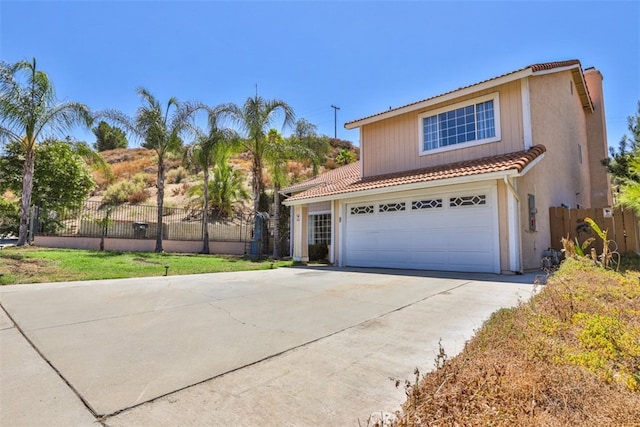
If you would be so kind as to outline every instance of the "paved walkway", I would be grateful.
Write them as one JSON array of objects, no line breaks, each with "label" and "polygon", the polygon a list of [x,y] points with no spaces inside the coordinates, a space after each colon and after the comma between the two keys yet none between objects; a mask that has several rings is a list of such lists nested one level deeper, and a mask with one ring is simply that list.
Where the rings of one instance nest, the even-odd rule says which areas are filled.
[{"label": "paved walkway", "polygon": [[370,270],[287,268],[265,271],[48,284],[5,286],[0,289],[0,426],[96,426],[97,420],[108,426],[196,426],[365,425],[372,411],[396,411],[404,400],[404,389],[395,387],[392,379],[412,379],[416,366],[422,373],[432,368],[439,339],[449,356],[457,353],[487,317],[498,308],[514,305],[531,295],[533,276],[500,276]]}]

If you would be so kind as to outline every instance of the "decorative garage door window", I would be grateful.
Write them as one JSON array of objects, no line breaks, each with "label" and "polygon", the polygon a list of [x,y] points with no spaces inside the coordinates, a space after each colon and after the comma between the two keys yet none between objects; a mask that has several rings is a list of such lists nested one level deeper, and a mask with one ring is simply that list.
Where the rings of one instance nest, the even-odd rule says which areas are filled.
[{"label": "decorative garage door window", "polygon": [[373,205],[368,205],[364,206],[359,206],[351,207],[350,212],[351,215],[361,215],[370,214],[374,213],[374,209]]},{"label": "decorative garage door window", "polygon": [[415,201],[412,202],[412,210],[430,209],[441,208],[442,208],[442,200],[441,198],[439,199],[427,199],[423,200]]},{"label": "decorative garage door window", "polygon": [[406,204],[403,202],[395,202],[397,203],[392,203],[380,204],[379,207],[379,212],[394,212],[405,211],[406,209]]},{"label": "decorative garage door window", "polygon": [[462,196],[452,197],[449,199],[450,203],[450,207],[476,206],[479,205],[486,205],[486,195],[475,195],[471,196]]},{"label": "decorative garage door window", "polygon": [[320,244],[331,245],[331,213],[326,214],[313,214],[309,215],[308,240],[308,244]]}]

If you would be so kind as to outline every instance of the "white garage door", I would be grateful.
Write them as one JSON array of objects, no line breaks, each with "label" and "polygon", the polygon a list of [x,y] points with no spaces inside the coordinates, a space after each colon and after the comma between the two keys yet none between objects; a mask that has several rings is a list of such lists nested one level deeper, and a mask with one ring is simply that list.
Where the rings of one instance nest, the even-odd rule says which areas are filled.
[{"label": "white garage door", "polygon": [[347,204],[345,237],[345,265],[353,266],[499,273],[499,250],[497,212],[494,188],[488,187],[453,193],[445,193],[408,197],[400,199],[353,203]]}]

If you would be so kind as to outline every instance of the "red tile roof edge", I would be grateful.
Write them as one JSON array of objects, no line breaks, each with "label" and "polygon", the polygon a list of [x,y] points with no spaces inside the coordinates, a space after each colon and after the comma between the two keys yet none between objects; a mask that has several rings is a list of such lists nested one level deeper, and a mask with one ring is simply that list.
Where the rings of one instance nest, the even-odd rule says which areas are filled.
[{"label": "red tile roof edge", "polygon": [[537,158],[547,151],[544,145],[536,145],[527,150],[494,156],[419,169],[375,176],[360,178],[358,168],[358,175],[352,174],[345,174],[342,178],[334,180],[325,180],[324,184],[320,184],[292,196],[287,200],[292,201],[303,200],[374,189],[452,178],[513,170],[520,173]]},{"label": "red tile roof edge", "polygon": [[332,181],[348,177],[360,177],[360,161],[357,161],[325,172],[317,176],[292,185],[281,190],[281,193],[290,193],[310,188]]}]

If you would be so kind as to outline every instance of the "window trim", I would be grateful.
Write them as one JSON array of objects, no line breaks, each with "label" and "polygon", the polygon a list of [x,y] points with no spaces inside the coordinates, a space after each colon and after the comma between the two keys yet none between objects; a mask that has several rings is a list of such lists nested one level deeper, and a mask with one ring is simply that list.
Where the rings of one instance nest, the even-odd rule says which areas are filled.
[{"label": "window trim", "polygon": [[317,211],[309,212],[307,216],[307,245],[313,244],[317,244],[309,241],[313,234],[314,239],[315,241],[315,233],[312,234],[311,216],[329,215],[329,223],[328,221],[329,228],[328,232],[329,234],[328,239],[330,243],[326,244],[329,246],[333,243],[333,216],[331,210],[323,210]]},{"label": "window trim", "polygon": [[[499,92],[493,92],[493,93],[453,104],[448,105],[435,110],[430,110],[420,113],[418,117],[419,155],[421,156],[443,152],[470,147],[500,141],[501,137],[500,105],[499,100]],[[494,120],[495,136],[488,138],[477,140],[469,141],[428,150],[424,150],[424,128],[423,119],[437,115],[441,113],[450,111],[476,104],[482,103],[489,101],[493,101],[494,105]]]}]

